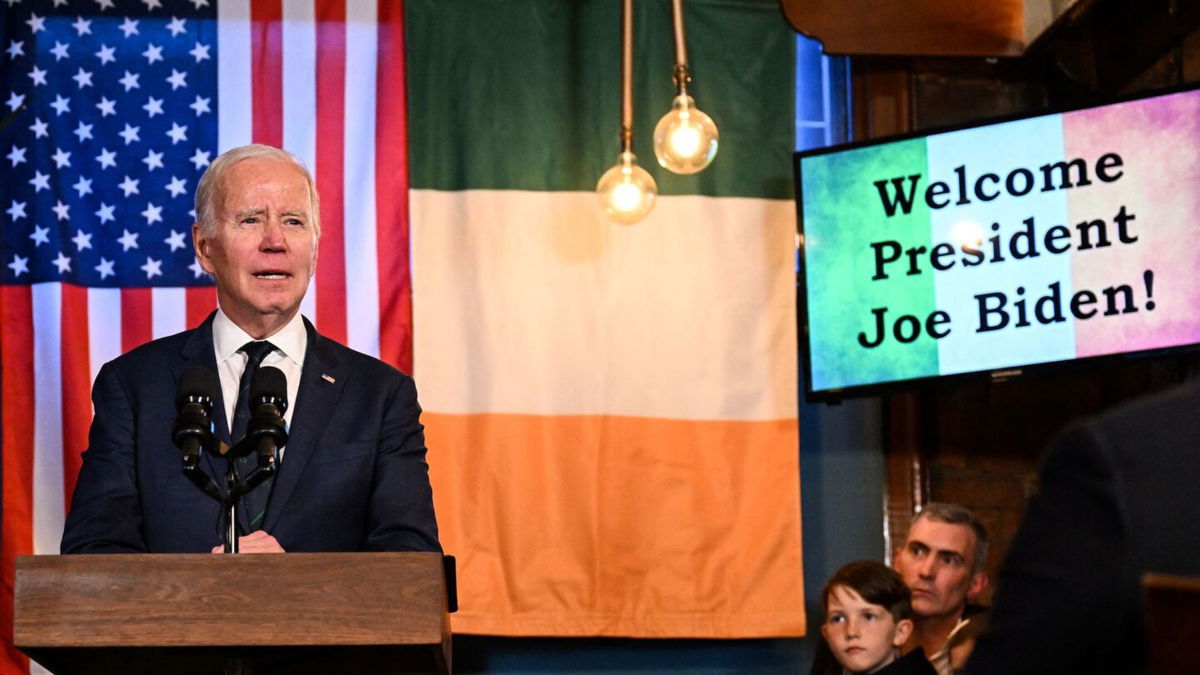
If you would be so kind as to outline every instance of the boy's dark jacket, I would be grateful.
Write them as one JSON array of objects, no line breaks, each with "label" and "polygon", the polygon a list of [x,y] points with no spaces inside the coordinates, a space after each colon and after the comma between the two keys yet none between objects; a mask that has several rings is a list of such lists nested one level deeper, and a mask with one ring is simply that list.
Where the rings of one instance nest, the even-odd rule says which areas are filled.
[{"label": "boy's dark jacket", "polygon": [[872,675],[937,675],[937,672],[925,656],[923,650],[919,647],[879,670]]}]

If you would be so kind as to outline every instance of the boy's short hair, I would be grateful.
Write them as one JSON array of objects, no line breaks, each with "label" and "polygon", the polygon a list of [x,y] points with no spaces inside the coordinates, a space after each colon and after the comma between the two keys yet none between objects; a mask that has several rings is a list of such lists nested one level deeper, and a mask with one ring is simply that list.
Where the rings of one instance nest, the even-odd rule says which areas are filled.
[{"label": "boy's short hair", "polygon": [[912,614],[911,592],[898,573],[891,568],[876,561],[863,560],[849,563],[837,571],[826,583],[821,592],[822,611],[827,616],[830,595],[835,587],[843,586],[853,590],[866,602],[884,607],[891,615],[895,621],[910,619]]}]

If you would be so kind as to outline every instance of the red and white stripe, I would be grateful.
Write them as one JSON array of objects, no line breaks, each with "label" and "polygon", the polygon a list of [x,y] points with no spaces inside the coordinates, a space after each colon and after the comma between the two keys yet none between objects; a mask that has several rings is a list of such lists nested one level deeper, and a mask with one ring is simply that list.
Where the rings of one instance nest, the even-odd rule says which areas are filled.
[{"label": "red and white stripe", "polygon": [[218,48],[222,65],[219,75],[219,145],[221,150],[252,142],[282,146],[303,159],[313,173],[322,199],[322,232],[317,273],[301,308],[324,334],[411,372],[411,309],[408,255],[406,143],[402,3],[367,0],[296,2],[257,0],[250,2],[225,2],[218,6]]},{"label": "red and white stripe", "polygon": [[[314,175],[322,201],[322,232],[317,273],[301,308],[323,334],[412,372],[411,279],[409,260],[407,140],[402,3],[381,0],[238,0],[218,3],[218,152],[253,141],[281,146],[303,159]],[[103,363],[145,342],[196,326],[217,306],[214,288],[90,289],[59,283],[0,287],[3,430],[2,541],[0,545],[0,630],[10,631],[14,556],[35,553],[56,553],[91,419],[90,384]],[[6,642],[0,670],[25,669],[27,661]]]}]

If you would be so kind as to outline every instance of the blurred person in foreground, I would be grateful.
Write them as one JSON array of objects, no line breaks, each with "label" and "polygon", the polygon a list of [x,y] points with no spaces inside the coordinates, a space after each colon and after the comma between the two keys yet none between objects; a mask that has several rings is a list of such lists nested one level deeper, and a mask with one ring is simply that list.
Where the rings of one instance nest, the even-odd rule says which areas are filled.
[{"label": "blurred person in foreground", "polygon": [[1200,405],[1200,385],[1193,383],[1116,409],[1073,426],[1052,443],[1041,468],[1039,489],[1030,504],[999,574],[992,625],[981,637],[966,670],[969,675],[1076,673],[1122,675],[1147,672],[1147,649],[1141,579],[1148,572],[1187,576],[1200,576],[1200,505],[1196,504],[1200,477],[1200,432],[1195,421]]}]

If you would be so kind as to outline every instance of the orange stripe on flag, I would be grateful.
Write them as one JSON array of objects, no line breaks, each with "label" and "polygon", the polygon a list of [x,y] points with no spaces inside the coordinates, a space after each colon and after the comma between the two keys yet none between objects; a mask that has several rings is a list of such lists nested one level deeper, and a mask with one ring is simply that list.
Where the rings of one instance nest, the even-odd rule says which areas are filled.
[{"label": "orange stripe on flag", "polygon": [[460,611],[452,617],[455,632],[494,635],[622,636],[720,638],[798,636],[805,632],[801,563],[798,434],[797,420],[759,421],[695,421],[613,416],[452,415],[424,413],[441,539],[447,553],[458,557]]}]

